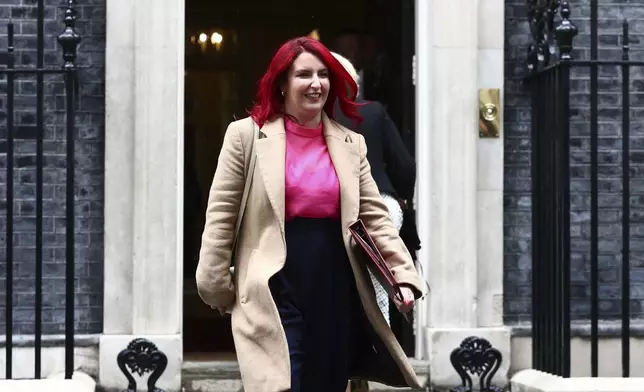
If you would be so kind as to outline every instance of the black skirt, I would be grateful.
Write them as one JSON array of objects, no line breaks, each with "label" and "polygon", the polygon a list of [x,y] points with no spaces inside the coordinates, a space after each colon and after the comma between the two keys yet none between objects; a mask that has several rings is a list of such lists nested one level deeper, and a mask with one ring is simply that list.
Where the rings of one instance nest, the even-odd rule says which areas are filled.
[{"label": "black skirt", "polygon": [[353,275],[344,244],[340,221],[329,219],[296,218],[286,223],[286,236],[287,254],[285,266],[269,282],[273,297],[277,305],[286,336],[290,355],[292,392],[307,391],[341,392],[345,390],[356,355],[356,340],[360,323],[356,315],[363,314]]}]

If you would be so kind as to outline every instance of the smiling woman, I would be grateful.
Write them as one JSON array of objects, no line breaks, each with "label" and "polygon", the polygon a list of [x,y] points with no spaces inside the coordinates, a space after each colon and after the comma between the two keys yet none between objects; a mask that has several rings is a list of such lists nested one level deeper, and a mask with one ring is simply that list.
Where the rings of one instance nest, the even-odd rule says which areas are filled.
[{"label": "smiling woman", "polygon": [[[245,391],[343,392],[350,378],[373,380],[396,386],[421,387],[418,379],[377,305],[372,284],[363,265],[359,263],[348,240],[348,226],[358,219],[362,220],[399,284],[407,306],[413,306],[415,299],[422,295],[420,280],[409,253],[392,222],[369,170],[364,137],[333,121],[333,108],[337,104],[346,117],[358,120],[355,81],[322,43],[305,36],[288,41],[279,48],[260,81],[255,105],[247,118],[231,123],[226,132],[209,196],[196,279],[199,294],[205,303],[221,311],[231,310],[232,330]],[[261,137],[256,141],[255,130],[258,125]],[[231,261],[235,264],[234,277],[230,272]],[[243,218],[239,216],[240,207],[245,207]],[[237,233],[235,223],[240,219],[241,224]],[[256,165],[249,164],[256,156]]]}]

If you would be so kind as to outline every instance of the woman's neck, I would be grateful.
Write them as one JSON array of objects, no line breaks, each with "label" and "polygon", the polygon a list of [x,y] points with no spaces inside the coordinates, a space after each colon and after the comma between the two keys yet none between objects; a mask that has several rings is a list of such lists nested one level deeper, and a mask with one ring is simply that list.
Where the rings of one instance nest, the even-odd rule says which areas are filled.
[{"label": "woman's neck", "polygon": [[287,108],[286,113],[294,119],[296,123],[304,127],[311,128],[316,128],[320,124],[321,120],[321,112],[311,116],[312,115],[295,114],[291,112],[289,112]]}]

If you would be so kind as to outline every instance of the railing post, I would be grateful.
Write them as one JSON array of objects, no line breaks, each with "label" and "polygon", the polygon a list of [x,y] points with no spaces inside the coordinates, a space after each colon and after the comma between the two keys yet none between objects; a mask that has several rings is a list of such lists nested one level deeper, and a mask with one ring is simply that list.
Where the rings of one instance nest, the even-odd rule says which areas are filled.
[{"label": "railing post", "polygon": [[570,347],[571,335],[570,295],[570,262],[571,258],[570,233],[570,96],[570,67],[571,53],[573,49],[573,39],[578,33],[577,27],[572,24],[569,19],[571,12],[569,3],[565,0],[561,6],[561,22],[555,29],[555,34],[559,50],[561,68],[560,81],[560,91],[559,118],[561,122],[561,143],[559,169],[562,174],[561,179],[561,196],[560,203],[561,219],[560,224],[563,230],[561,234],[561,267],[562,271],[560,284],[563,291],[561,299],[561,318],[562,346],[560,376],[570,377],[571,357]]},{"label": "railing post", "polygon": [[63,67],[65,71],[66,113],[66,131],[67,135],[66,152],[66,280],[65,335],[65,379],[71,379],[74,371],[74,295],[75,251],[74,227],[75,219],[75,183],[74,179],[75,165],[75,108],[77,84],[77,70],[76,66],[77,48],[81,40],[80,36],[75,31],[75,25],[77,12],[75,8],[76,0],[68,0],[64,15],[65,28],[58,38],[58,42],[62,46],[64,63]]},{"label": "railing post", "polygon": [[567,1],[561,4],[561,22],[555,27],[554,18],[560,3],[556,0],[543,3],[539,1],[528,1],[529,17],[533,39],[529,47],[528,65],[532,103],[532,158],[532,266],[533,270],[532,295],[532,323],[533,365],[536,369],[568,377],[570,373],[570,164],[569,160],[570,138],[570,63],[573,40],[578,30],[569,20],[570,7]]},{"label": "railing post", "polygon": [[[13,345],[13,288],[14,268],[13,251],[14,243],[13,239],[14,201],[14,91],[14,74],[8,71],[7,76],[7,99],[6,108],[7,112],[6,116],[7,132],[7,154],[6,179],[7,183],[6,190],[7,194],[6,201],[6,302],[6,318],[5,322],[6,328],[6,371],[5,375],[6,379],[12,379]],[[14,67],[15,60],[14,43],[14,24],[10,21],[7,26],[7,51],[8,57],[7,70],[11,71]]]},{"label": "railing post", "polygon": [[[42,316],[43,294],[42,290],[43,282],[43,193],[44,139],[44,74],[40,72],[36,74],[36,126],[37,130],[36,151],[36,239],[35,249],[36,253],[35,264],[35,339],[34,347],[35,355],[34,378],[41,379],[42,345]],[[40,69],[44,68],[44,0],[38,0],[37,9],[37,56],[36,67]]]},{"label": "railing post", "polygon": [[630,371],[630,256],[630,144],[630,81],[629,46],[629,27],[628,22],[624,19],[623,26],[623,35],[622,58],[624,62],[622,65],[622,176],[623,180],[622,193],[622,270],[621,282],[622,284],[622,301],[621,305],[622,323],[622,377],[630,377]]}]

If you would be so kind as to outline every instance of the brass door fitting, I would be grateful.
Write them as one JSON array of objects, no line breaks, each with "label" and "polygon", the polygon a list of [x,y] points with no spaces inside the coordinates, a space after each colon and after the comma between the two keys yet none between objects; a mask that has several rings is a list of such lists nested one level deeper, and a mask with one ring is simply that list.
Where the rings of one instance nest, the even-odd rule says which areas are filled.
[{"label": "brass door fitting", "polygon": [[498,138],[500,133],[500,121],[501,117],[500,112],[500,89],[496,88],[479,89],[479,136],[482,138]]}]

